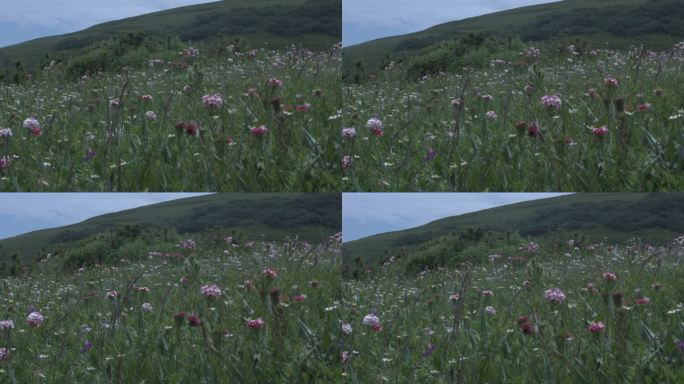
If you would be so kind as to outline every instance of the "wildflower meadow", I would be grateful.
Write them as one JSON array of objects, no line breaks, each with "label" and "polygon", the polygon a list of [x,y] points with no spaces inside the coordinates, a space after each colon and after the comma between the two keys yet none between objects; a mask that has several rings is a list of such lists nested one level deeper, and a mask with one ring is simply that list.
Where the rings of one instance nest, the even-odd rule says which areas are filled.
[{"label": "wildflower meadow", "polygon": [[76,269],[64,271],[59,257],[47,254],[41,262],[16,276],[2,278],[2,312],[0,316],[0,381],[11,383],[139,382],[285,383],[334,382],[341,378],[341,367],[338,362],[339,319],[337,310],[342,278],[337,267],[339,259],[339,234],[320,244],[310,244],[294,238],[278,242],[255,241],[240,237],[199,234],[195,238],[178,241],[174,249],[139,249],[125,258],[108,264],[86,263]]},{"label": "wildflower meadow", "polygon": [[594,243],[570,237],[552,236],[541,241],[526,243],[505,253],[494,253],[475,262],[450,263],[415,273],[406,268],[411,257],[391,257],[380,266],[368,266],[358,278],[345,281],[340,311],[339,331],[342,336],[339,360],[346,382],[435,383],[503,382],[514,383],[596,383],[605,382],[678,383],[684,381],[684,287],[682,283],[684,252],[684,236],[665,245],[651,246],[637,240],[615,245]]},{"label": "wildflower meadow", "polygon": [[283,50],[206,44],[144,59],[144,64],[93,72],[52,61],[39,72],[0,86],[0,191],[321,191],[339,189],[338,167],[333,147],[337,136],[341,103],[339,67],[341,58],[338,45],[316,53],[299,47]]},{"label": "wildflower meadow", "polygon": [[344,86],[345,109],[339,156],[346,191],[676,191],[684,188],[684,74],[684,42],[667,50],[656,52],[637,47],[621,50],[590,48],[587,44],[566,46],[554,42],[513,50],[503,42],[490,52],[470,51],[456,69],[430,56],[387,63],[381,71],[366,80]]}]

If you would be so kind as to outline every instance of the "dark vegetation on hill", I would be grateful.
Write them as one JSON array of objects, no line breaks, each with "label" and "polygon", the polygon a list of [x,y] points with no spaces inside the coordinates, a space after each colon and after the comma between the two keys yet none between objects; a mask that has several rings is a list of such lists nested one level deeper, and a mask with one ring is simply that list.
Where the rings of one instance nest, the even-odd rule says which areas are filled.
[{"label": "dark vegetation on hill", "polygon": [[375,267],[391,258],[412,256],[407,268],[412,271],[449,264],[455,265],[462,261],[484,261],[489,254],[508,251],[509,255],[524,241],[554,237],[581,238],[587,242],[623,242],[637,236],[647,243],[663,244],[684,232],[684,201],[681,194],[660,193],[648,194],[577,194],[513,204],[438,220],[422,226],[406,230],[381,234],[345,243],[343,247],[346,271],[352,272],[366,266]]},{"label": "dark vegetation on hill", "polygon": [[341,5],[339,0],[262,0],[258,1],[236,0],[227,0],[172,9],[101,24],[74,33],[37,39],[0,49],[0,78],[10,79],[46,66],[52,61],[63,62],[70,66],[70,73],[80,75],[90,72],[143,64],[153,55],[178,57],[178,51],[190,44],[224,48],[230,44],[245,48],[266,47],[280,49],[295,45],[314,50],[324,50],[341,40]]},{"label": "dark vegetation on hill", "polygon": [[419,32],[379,39],[345,48],[343,75],[346,82],[360,82],[377,73],[390,62],[408,62],[409,76],[414,68],[413,61],[433,61],[437,57],[450,61],[449,66],[441,65],[437,70],[452,70],[473,62],[467,58],[461,64],[462,56],[472,55],[472,51],[481,51],[481,43],[472,44],[472,36],[485,40],[497,38],[504,42],[513,39],[529,44],[552,44],[565,45],[579,42],[597,48],[624,48],[643,45],[648,49],[666,49],[684,38],[684,25],[680,21],[684,16],[684,2],[673,0],[630,0],[624,1],[566,0],[557,2],[519,8],[441,24]]},{"label": "dark vegetation on hill", "polygon": [[86,256],[72,254],[73,259],[65,263],[70,267],[78,266],[86,262],[111,261],[133,249],[141,249],[136,245],[153,243],[174,244],[181,236],[191,236],[209,231],[229,233],[257,240],[280,241],[288,237],[298,236],[304,241],[317,242],[325,240],[332,234],[341,231],[341,199],[339,194],[331,193],[297,194],[262,194],[258,193],[240,194],[231,193],[202,196],[176,200],[94,217],[83,222],[63,227],[36,231],[0,241],[0,263],[5,262],[5,269],[26,264],[45,257],[48,253],[82,247]]}]

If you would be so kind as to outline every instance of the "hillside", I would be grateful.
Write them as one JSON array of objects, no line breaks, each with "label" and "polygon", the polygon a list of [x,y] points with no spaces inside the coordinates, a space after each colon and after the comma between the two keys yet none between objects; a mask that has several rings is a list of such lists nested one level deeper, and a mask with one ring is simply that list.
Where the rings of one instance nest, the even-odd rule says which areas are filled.
[{"label": "hillside", "polygon": [[677,0],[565,0],[551,3],[513,9],[437,25],[425,30],[404,35],[383,38],[345,48],[344,55],[345,73],[350,73],[358,63],[362,62],[365,68],[374,70],[388,57],[393,60],[422,54],[436,43],[467,33],[484,33],[501,36],[515,36],[526,42],[539,42],[554,39],[566,39],[571,41],[577,38],[585,39],[596,46],[618,48],[642,44],[651,49],[661,49],[668,48],[684,38],[684,26],[680,21],[684,14],[684,3]]},{"label": "hillside", "polygon": [[347,263],[358,257],[368,264],[372,264],[386,253],[390,254],[402,248],[415,249],[433,239],[467,228],[477,228],[517,232],[524,237],[543,236],[551,232],[561,230],[582,234],[592,239],[599,241],[605,237],[610,242],[621,242],[637,236],[650,243],[665,243],[684,231],[684,203],[680,195],[663,193],[649,194],[576,194],[513,204],[442,219],[418,227],[405,230],[379,234],[343,244],[344,259]]},{"label": "hillside", "polygon": [[36,231],[6,239],[0,241],[0,260],[6,260],[15,253],[25,260],[34,256],[44,247],[47,251],[56,247],[65,247],[89,236],[124,225],[142,225],[147,228],[170,228],[181,234],[191,234],[214,228],[229,230],[237,229],[258,239],[269,240],[282,240],[286,237],[298,235],[304,240],[313,242],[325,240],[332,234],[340,231],[341,225],[340,211],[341,207],[340,195],[323,193],[311,194],[290,194],[233,193],[229,194],[216,194],[175,200],[98,216],[73,225]]},{"label": "hillside", "polygon": [[181,7],[100,24],[74,33],[37,39],[0,49],[0,66],[12,65],[18,60],[30,65],[48,55],[52,58],[64,57],[76,54],[82,49],[109,38],[130,33],[141,33],[152,36],[179,36],[183,41],[197,42],[219,37],[231,40],[240,39],[256,46],[268,46],[272,48],[282,48],[296,43],[310,49],[325,49],[341,40],[341,6],[339,0],[226,0],[204,4]]}]

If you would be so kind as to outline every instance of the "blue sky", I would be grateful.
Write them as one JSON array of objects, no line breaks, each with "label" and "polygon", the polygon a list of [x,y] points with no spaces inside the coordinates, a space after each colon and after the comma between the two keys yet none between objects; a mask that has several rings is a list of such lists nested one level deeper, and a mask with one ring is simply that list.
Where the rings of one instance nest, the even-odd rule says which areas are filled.
[{"label": "blue sky", "polygon": [[40,37],[73,32],[104,22],[138,15],[186,5],[214,2],[215,0],[112,0],[0,0],[0,47],[18,43]]},{"label": "blue sky", "polygon": [[343,206],[343,241],[350,241],[375,234],[415,227],[442,218],[519,202],[563,195],[562,193],[344,193],[342,198]]},{"label": "blue sky", "polygon": [[508,9],[537,4],[553,2],[548,0],[387,0],[343,0],[343,45],[348,46],[382,37],[408,33],[422,30],[440,23],[462,19]]},{"label": "blue sky", "polygon": [[73,224],[98,215],[180,198],[202,195],[201,193],[1,193],[0,198],[0,239],[10,237],[35,230]]}]

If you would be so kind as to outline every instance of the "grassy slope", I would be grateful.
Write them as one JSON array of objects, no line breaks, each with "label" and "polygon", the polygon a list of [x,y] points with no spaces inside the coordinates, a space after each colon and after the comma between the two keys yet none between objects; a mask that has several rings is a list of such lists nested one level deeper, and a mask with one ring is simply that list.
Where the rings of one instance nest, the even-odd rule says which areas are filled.
[{"label": "grassy slope", "polygon": [[[684,224],[678,231],[662,227],[663,222],[656,220],[661,219],[672,223],[678,217],[684,217],[684,203],[679,195],[663,193],[655,194],[578,194],[518,203],[438,220],[416,228],[380,234],[345,243],[343,247],[346,261],[359,257],[369,263],[382,256],[386,250],[391,251],[405,245],[409,247],[417,247],[432,238],[442,236],[459,229],[473,227],[517,231],[524,235],[542,235],[546,232],[562,229],[584,234],[598,241],[605,237],[611,242],[622,242],[636,235],[649,242],[659,243],[671,240],[673,236],[684,231]],[[619,228],[619,225],[631,226],[627,229]]]},{"label": "grassy slope", "polygon": [[[9,65],[20,59],[27,63],[35,62],[45,55],[72,54],[79,49],[59,49],[67,42],[84,45],[124,33],[135,32],[143,32],[149,34],[162,34],[179,35],[185,40],[197,41],[219,35],[246,40],[258,46],[285,47],[297,42],[311,49],[324,49],[341,40],[341,5],[338,0],[225,0],[204,4],[181,7],[100,24],[74,33],[37,39],[0,49],[0,65]],[[297,27],[311,24],[320,32],[297,33]],[[284,26],[291,27],[292,34],[275,33],[268,30]],[[321,10],[325,10],[325,19],[316,13]]]},{"label": "grassy slope", "polygon": [[[558,35],[567,35],[584,38],[599,44],[608,43],[612,46],[619,47],[642,43],[654,49],[670,48],[674,42],[681,40],[684,36],[671,36],[655,33],[618,35],[605,31],[606,17],[610,17],[612,23],[619,24],[619,20],[615,20],[614,11],[626,17],[635,14],[634,8],[645,7],[654,13],[642,12],[638,14],[642,21],[651,20],[661,21],[665,15],[658,12],[662,4],[669,3],[668,14],[674,9],[679,16],[684,16],[684,4],[674,2],[670,0],[567,0],[550,3],[513,9],[438,25],[415,33],[378,39],[365,43],[344,48],[345,70],[350,70],[357,62],[362,61],[367,68],[375,68],[387,54],[392,58],[419,55],[423,49],[437,42],[449,39],[458,34],[469,32],[487,32],[503,35],[518,35],[524,40],[539,40],[530,36],[543,25],[561,26],[562,30],[551,28]],[[580,33],[563,27],[570,27],[576,22],[571,19],[578,9],[590,9],[596,20],[584,19],[589,26]]]},{"label": "grassy slope", "polygon": [[267,240],[281,240],[288,236],[298,235],[305,240],[315,242],[324,240],[333,233],[340,231],[341,225],[340,211],[341,207],[340,195],[323,193],[301,194],[231,193],[186,198],[112,213],[95,217],[73,225],[36,231],[6,239],[0,241],[0,260],[8,258],[17,251],[22,258],[31,257],[42,248],[50,249],[57,246],[65,246],[91,235],[123,224],[140,224],[151,227],[170,227],[181,233],[195,233],[214,227],[229,229],[238,229],[257,238]]}]

